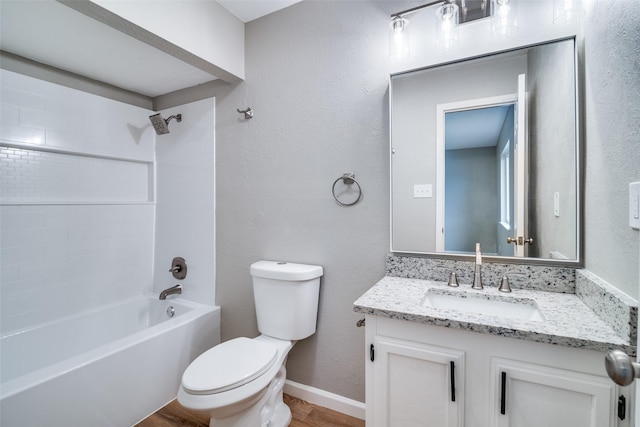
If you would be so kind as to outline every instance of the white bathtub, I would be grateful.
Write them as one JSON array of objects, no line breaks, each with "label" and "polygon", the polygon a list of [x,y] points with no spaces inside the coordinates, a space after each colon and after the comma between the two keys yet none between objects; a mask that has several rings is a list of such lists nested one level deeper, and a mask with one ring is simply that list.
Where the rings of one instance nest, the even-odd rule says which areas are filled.
[{"label": "white bathtub", "polygon": [[[219,343],[220,312],[218,307],[207,306],[172,297],[162,302],[155,296],[135,298],[26,330],[7,334],[0,338],[0,426],[5,427],[40,426],[61,427],[87,426],[124,427],[133,425],[175,398],[182,374],[189,363],[205,350]],[[176,314],[170,318],[166,312],[172,306]]]}]

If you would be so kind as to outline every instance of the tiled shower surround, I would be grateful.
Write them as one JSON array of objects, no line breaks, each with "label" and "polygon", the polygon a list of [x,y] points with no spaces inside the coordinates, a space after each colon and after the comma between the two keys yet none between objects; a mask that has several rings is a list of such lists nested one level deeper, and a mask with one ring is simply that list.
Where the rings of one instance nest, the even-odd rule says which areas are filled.
[{"label": "tiled shower surround", "polygon": [[153,171],[155,160],[153,131],[148,124],[148,110],[38,80],[0,69],[1,109],[0,146],[0,323],[3,334],[141,293],[152,286],[154,231]]}]

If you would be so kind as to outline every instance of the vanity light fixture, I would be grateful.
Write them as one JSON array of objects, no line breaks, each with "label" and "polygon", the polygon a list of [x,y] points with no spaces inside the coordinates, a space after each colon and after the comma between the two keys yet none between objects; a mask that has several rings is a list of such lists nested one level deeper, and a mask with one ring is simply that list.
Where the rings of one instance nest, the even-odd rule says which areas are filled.
[{"label": "vanity light fixture", "polygon": [[390,57],[397,60],[409,58],[409,22],[407,16],[429,7],[439,5],[436,11],[436,44],[440,49],[447,50],[456,44],[458,37],[458,25],[489,17],[492,18],[491,30],[493,35],[501,36],[511,34],[517,27],[514,7],[516,0],[438,0],[398,12],[391,15],[389,47]]}]

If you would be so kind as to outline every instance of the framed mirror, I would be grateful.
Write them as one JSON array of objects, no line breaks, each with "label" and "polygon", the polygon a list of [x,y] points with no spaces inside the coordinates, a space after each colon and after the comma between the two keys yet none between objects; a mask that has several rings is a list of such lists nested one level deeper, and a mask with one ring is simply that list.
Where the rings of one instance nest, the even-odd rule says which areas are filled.
[{"label": "framed mirror", "polygon": [[508,260],[580,264],[580,171],[577,49],[575,38],[569,38],[495,54],[393,75],[390,79],[391,163],[391,251],[400,253],[465,256],[475,252],[475,242],[480,243],[483,255]]}]

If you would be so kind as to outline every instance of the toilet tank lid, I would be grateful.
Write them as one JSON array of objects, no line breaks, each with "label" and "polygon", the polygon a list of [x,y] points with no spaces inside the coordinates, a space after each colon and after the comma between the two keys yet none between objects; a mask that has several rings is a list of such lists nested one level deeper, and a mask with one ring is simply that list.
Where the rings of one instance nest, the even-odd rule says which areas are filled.
[{"label": "toilet tank lid", "polygon": [[319,277],[323,275],[323,269],[321,266],[272,261],[258,261],[250,265],[250,272],[252,276],[280,280],[297,281],[310,280]]}]

